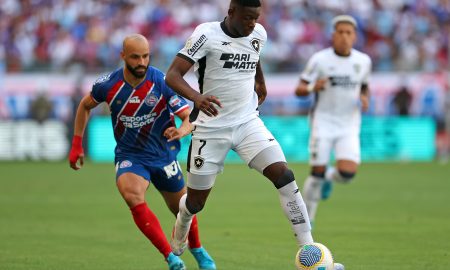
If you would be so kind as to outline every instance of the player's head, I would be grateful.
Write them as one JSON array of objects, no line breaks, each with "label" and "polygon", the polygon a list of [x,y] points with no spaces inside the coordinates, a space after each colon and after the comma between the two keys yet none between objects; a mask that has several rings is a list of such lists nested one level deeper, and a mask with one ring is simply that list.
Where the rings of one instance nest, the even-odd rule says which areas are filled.
[{"label": "player's head", "polygon": [[261,11],[261,4],[259,0],[231,0],[230,3],[227,20],[229,21],[228,26],[232,29],[228,29],[234,34],[236,34],[239,36],[247,36],[251,34],[255,28],[256,22],[260,15]]},{"label": "player's head", "polygon": [[351,49],[356,41],[356,31],[357,23],[355,19],[351,16],[347,15],[339,15],[334,18],[332,22],[333,24],[334,30],[332,38],[333,47],[335,51],[339,54],[346,55],[350,54]]},{"label": "player's head", "polygon": [[123,47],[121,52],[121,56],[125,64],[125,68],[136,78],[141,78],[145,77],[149,64],[150,60],[150,48],[148,40],[143,36],[139,34],[133,34],[126,37],[123,41]]}]

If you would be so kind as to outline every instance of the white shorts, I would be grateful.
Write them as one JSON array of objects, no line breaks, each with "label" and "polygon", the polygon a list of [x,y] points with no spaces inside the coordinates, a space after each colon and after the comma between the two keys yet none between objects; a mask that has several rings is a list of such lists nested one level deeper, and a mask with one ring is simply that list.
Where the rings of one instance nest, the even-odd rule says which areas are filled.
[{"label": "white shorts", "polygon": [[314,134],[311,135],[309,145],[310,161],[310,165],[317,166],[324,166],[329,163],[331,154],[334,149],[335,160],[350,160],[360,164],[360,142],[359,133],[348,133],[333,137],[329,136],[314,136]]},{"label": "white shorts", "polygon": [[[260,118],[256,118],[239,125],[220,129],[214,128],[196,128],[192,133],[192,137],[188,157],[187,170],[194,175],[215,175],[223,171],[224,163],[226,156],[230,150],[234,150],[240,157],[244,161],[249,164],[258,153],[267,148],[272,146],[276,146],[280,147],[278,142],[264,124]],[[267,160],[268,165],[281,161],[286,162],[285,158],[281,151],[275,151],[277,154],[270,156],[270,160]]]}]

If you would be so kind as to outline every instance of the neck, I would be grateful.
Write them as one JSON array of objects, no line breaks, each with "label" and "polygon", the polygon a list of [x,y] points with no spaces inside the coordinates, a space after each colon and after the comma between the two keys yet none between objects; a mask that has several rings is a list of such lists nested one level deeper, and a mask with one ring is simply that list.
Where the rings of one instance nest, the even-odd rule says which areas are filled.
[{"label": "neck", "polygon": [[240,37],[239,33],[233,29],[230,22],[229,17],[226,17],[223,22],[223,27],[222,27],[224,32],[228,35],[233,38],[237,38]]},{"label": "neck", "polygon": [[351,50],[345,51],[339,51],[335,49],[334,50],[335,54],[342,57],[346,57],[350,56],[351,52]]},{"label": "neck", "polygon": [[124,80],[134,88],[135,87],[141,83],[141,82],[145,80],[145,76],[142,78],[138,78],[133,75],[127,68],[124,68],[123,73],[124,76]]}]

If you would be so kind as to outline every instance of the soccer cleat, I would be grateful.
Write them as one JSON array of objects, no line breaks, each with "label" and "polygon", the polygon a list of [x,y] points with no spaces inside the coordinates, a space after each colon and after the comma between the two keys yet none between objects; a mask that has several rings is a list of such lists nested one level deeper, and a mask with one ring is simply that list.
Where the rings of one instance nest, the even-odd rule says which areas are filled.
[{"label": "soccer cleat", "polygon": [[183,261],[177,256],[173,253],[171,252],[166,259],[167,263],[168,261],[169,270],[186,270],[186,267]]},{"label": "soccer cleat", "polygon": [[194,257],[198,264],[200,270],[216,270],[216,266],[214,261],[208,253],[203,247],[199,247],[201,248],[196,248],[190,249],[190,251]]},{"label": "soccer cleat", "polygon": [[328,199],[331,195],[333,188],[333,181],[329,180],[324,180],[322,184],[321,191],[321,196],[322,200],[324,200]]},{"label": "soccer cleat", "polygon": [[334,270],[345,270],[345,268],[343,264],[338,263],[334,263]]}]

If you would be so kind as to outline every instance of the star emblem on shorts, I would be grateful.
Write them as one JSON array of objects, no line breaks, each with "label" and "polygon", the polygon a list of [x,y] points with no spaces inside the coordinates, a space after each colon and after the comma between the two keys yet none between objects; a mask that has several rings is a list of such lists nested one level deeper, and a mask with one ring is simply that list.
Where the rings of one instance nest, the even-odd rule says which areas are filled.
[{"label": "star emblem on shorts", "polygon": [[200,156],[196,156],[194,159],[194,166],[198,169],[200,169],[204,164],[204,158],[203,158]]}]

